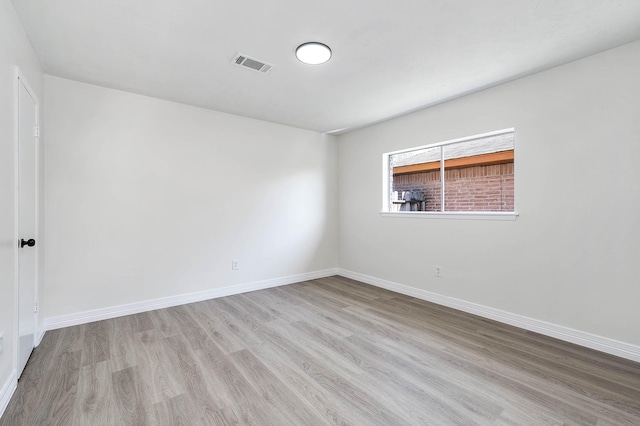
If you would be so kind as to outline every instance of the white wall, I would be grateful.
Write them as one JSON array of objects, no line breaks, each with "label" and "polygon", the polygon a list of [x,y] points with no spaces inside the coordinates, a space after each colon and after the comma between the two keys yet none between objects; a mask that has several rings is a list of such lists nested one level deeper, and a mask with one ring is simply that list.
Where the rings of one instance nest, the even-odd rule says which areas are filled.
[{"label": "white wall", "polygon": [[[46,155],[46,275],[46,316],[54,317],[216,288],[333,268],[337,266],[337,149],[334,137],[53,77],[45,75],[47,140]],[[231,271],[231,259],[240,260],[240,271]]]},{"label": "white wall", "polygon": [[[335,138],[320,134],[45,76],[46,235],[46,289],[44,307],[48,318],[164,297],[336,267],[399,283],[629,343],[640,345],[639,275],[640,233],[638,219],[640,168],[640,82],[635,75],[640,63],[640,41],[400,118]],[[521,215],[515,222],[381,218],[381,153],[499,129],[516,127],[516,208]],[[0,386],[9,376],[13,365],[15,278],[14,222],[13,65],[18,63],[42,100],[42,73],[8,0],[0,0],[0,129],[1,135],[0,204],[0,329],[5,335],[5,355],[0,357]],[[433,277],[434,265],[443,265],[444,278]],[[240,259],[241,270],[230,271],[231,259]]]},{"label": "white wall", "polygon": [[[15,208],[15,175],[16,171],[15,132],[15,66],[18,66],[41,101],[43,97],[42,70],[11,4],[9,0],[0,0],[0,333],[4,333],[4,350],[0,358],[0,392],[8,382],[15,367],[16,343],[16,326],[15,322],[16,308],[16,269]],[[3,395],[0,394],[0,404]]]},{"label": "white wall", "polygon": [[[346,270],[398,283],[640,346],[640,77],[640,41],[569,64],[339,137],[340,213],[340,266]],[[515,222],[381,217],[381,154],[386,152],[510,127],[516,127],[515,200],[519,217]],[[434,265],[442,265],[444,278],[434,277]]]}]

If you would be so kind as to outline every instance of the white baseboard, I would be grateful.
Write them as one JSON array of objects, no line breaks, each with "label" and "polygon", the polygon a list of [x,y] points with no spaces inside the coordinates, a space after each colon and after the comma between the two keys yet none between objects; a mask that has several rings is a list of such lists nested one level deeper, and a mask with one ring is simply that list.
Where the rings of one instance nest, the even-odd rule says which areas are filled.
[{"label": "white baseboard", "polygon": [[15,369],[0,390],[0,418],[3,415],[17,387],[17,377]]},{"label": "white baseboard", "polygon": [[331,276],[338,274],[338,268],[329,269],[247,283],[208,290],[172,296],[87,311],[77,313],[46,318],[45,323],[46,330],[52,330],[107,319],[159,309],[243,293],[263,289]]},{"label": "white baseboard", "polygon": [[555,338],[634,361],[640,362],[640,346],[627,343],[539,320],[489,307],[423,290],[359,273],[339,268],[338,275],[396,292],[483,317]]},{"label": "white baseboard", "polygon": [[43,338],[45,334],[46,330],[40,326],[36,333],[35,340],[35,347],[38,347],[42,341]]},{"label": "white baseboard", "polygon": [[[640,346],[627,343],[539,320],[428,291],[339,268],[329,269],[253,282],[162,298],[65,315],[50,317],[45,320],[45,329],[50,330],[164,308],[284,285],[336,275],[339,275],[365,283],[483,317],[610,354],[634,361],[640,362]],[[42,339],[43,333],[38,340]]]}]

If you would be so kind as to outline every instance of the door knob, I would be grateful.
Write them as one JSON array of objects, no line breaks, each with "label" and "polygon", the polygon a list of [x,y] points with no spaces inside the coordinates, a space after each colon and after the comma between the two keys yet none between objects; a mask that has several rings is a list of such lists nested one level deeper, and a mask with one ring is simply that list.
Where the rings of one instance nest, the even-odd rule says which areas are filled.
[{"label": "door knob", "polygon": [[34,239],[30,239],[26,241],[23,239],[21,239],[20,245],[22,249],[25,245],[31,247],[35,246],[35,242],[36,243]]}]

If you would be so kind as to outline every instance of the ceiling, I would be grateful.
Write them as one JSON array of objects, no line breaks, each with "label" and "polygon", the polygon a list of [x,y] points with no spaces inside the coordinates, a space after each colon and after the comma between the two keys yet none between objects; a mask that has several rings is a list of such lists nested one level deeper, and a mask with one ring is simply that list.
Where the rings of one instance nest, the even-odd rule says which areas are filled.
[{"label": "ceiling", "polygon": [[[640,0],[380,0],[330,0],[316,1],[286,0],[55,0],[12,0],[46,74],[315,131],[340,133],[358,128],[640,39]],[[333,48],[333,58],[325,65],[305,65],[294,58],[295,47],[307,41],[320,41]],[[267,75],[240,67],[230,62],[238,51],[275,65]]]}]

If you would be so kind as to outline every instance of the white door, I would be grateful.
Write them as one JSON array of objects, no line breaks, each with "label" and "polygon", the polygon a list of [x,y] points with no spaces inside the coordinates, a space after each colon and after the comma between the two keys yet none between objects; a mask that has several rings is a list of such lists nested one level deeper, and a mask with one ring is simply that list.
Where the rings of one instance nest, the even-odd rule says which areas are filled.
[{"label": "white door", "polygon": [[18,376],[21,375],[35,345],[36,319],[37,252],[38,232],[37,222],[38,144],[39,129],[38,124],[38,101],[21,74],[18,78],[18,217],[18,332],[19,339],[18,348]]}]

